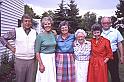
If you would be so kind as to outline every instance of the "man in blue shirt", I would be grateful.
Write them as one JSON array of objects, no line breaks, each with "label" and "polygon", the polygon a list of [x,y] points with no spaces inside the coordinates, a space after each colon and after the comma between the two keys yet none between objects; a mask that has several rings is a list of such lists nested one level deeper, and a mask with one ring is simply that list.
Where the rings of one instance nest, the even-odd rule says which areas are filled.
[{"label": "man in blue shirt", "polygon": [[101,34],[102,36],[110,40],[111,46],[113,53],[114,60],[113,58],[113,60],[109,60],[108,63],[108,68],[110,72],[111,78],[111,82],[120,82],[119,73],[119,60],[117,50],[118,48],[120,52],[120,62],[123,63],[124,63],[124,51],[123,53],[124,49],[123,51],[123,45],[122,44],[123,38],[119,31],[111,27],[111,18],[109,17],[103,17],[101,20],[101,24],[103,28],[103,32]]}]

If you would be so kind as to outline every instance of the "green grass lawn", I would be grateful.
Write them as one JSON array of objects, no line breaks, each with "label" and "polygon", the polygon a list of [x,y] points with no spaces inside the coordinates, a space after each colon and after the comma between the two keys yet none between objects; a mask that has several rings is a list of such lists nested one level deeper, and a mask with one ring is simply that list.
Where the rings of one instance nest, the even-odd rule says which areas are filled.
[{"label": "green grass lawn", "polygon": [[[124,82],[124,64],[120,64],[119,66],[119,70],[121,82]],[[123,47],[124,45],[124,40],[123,42]]]},{"label": "green grass lawn", "polygon": [[[124,64],[120,64],[119,66],[119,70],[121,82],[124,82]],[[124,46],[124,41],[122,42],[123,44],[123,48]],[[124,33],[123,32],[123,34],[124,34]],[[124,35],[123,36],[124,38]]]},{"label": "green grass lawn", "polygon": [[[124,82],[124,64],[120,64],[119,66],[119,70],[120,78],[121,82]],[[37,66],[37,62],[35,62],[36,68]],[[34,76],[35,76],[37,68],[36,70],[35,68],[35,72]],[[111,82],[110,79],[110,75],[109,78],[109,82]],[[35,77],[33,81],[34,82],[35,82]]]},{"label": "green grass lawn", "polygon": [[[119,70],[120,78],[121,82],[124,82],[124,64],[119,64]],[[35,68],[35,71],[34,76],[35,76],[37,68],[36,70]],[[37,62],[35,62],[36,67],[35,65],[36,68],[37,66]],[[109,82],[111,82],[110,79],[110,75],[109,78]],[[34,82],[35,82],[35,77],[33,81]],[[123,43],[124,45],[124,40]]]},{"label": "green grass lawn", "polygon": [[[119,64],[119,73],[121,82],[124,82],[124,64]],[[123,48],[124,46],[124,41],[122,42],[123,44]]]},{"label": "green grass lawn", "polygon": [[[120,82],[124,82],[124,64],[120,64],[119,67],[119,72],[120,78]],[[109,82],[111,82],[111,79],[109,74]]]}]

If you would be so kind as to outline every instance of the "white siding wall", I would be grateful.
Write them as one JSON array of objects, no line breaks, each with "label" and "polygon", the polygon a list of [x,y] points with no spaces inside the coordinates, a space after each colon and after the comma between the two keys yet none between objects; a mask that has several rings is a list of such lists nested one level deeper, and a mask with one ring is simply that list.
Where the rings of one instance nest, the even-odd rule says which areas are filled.
[{"label": "white siding wall", "polygon": [[[24,0],[2,0],[1,9],[0,7],[1,11],[1,35],[2,35],[11,30],[13,29],[11,28],[15,28],[18,27],[18,19],[22,19],[21,18],[24,12]],[[0,55],[5,51],[7,50],[5,47],[4,48],[0,42]],[[12,44],[14,45],[14,43],[12,40],[11,43]],[[8,52],[11,54],[11,51]]]}]

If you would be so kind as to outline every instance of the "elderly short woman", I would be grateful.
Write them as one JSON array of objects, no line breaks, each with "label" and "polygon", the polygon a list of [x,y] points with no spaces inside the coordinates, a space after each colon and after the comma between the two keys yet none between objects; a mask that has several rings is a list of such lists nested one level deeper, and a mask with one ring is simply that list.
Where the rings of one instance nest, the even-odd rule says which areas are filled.
[{"label": "elderly short woman", "polygon": [[36,39],[35,49],[36,57],[38,61],[38,66],[36,78],[36,82],[56,82],[56,77],[55,62],[55,50],[56,42],[55,37],[52,31],[52,28],[53,22],[51,17],[44,17],[41,22],[42,24],[43,29],[44,27],[44,32],[38,35]]},{"label": "elderly short woman", "polygon": [[75,33],[76,40],[74,42],[74,47],[75,61],[75,66],[76,78],[76,82],[87,82],[87,76],[88,68],[89,60],[91,49],[91,44],[88,40],[87,42],[85,38],[87,34],[86,33],[83,29],[78,29]]}]

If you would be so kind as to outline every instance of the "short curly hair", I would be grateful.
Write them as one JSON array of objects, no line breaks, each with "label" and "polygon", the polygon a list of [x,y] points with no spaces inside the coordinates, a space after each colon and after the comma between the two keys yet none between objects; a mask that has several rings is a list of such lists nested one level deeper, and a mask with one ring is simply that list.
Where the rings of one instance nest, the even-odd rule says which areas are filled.
[{"label": "short curly hair", "polygon": [[53,23],[54,23],[52,18],[49,16],[47,17],[43,17],[41,20],[41,25],[44,29],[44,25],[45,21],[50,21],[50,22],[53,27]]},{"label": "short curly hair", "polygon": [[91,31],[98,31],[102,32],[102,26],[100,24],[96,23],[91,26]]},{"label": "short curly hair", "polygon": [[21,17],[21,21],[22,23],[24,19],[31,19],[31,23],[33,19],[32,18],[29,14],[23,14],[22,19]]},{"label": "short curly hair", "polygon": [[64,20],[65,21],[61,21],[58,27],[58,31],[61,32],[61,27],[67,25],[70,33],[71,31],[72,30],[68,21]]},{"label": "short curly hair", "polygon": [[69,26],[69,22],[67,21],[61,21],[59,25],[59,28],[61,28],[61,27],[66,25]]}]

